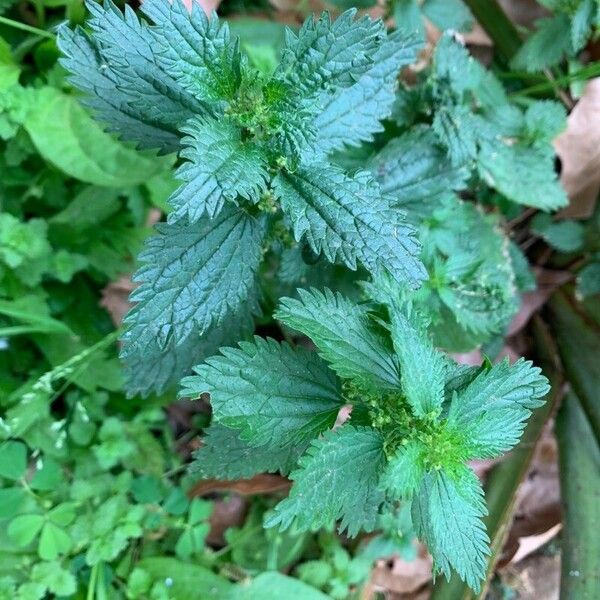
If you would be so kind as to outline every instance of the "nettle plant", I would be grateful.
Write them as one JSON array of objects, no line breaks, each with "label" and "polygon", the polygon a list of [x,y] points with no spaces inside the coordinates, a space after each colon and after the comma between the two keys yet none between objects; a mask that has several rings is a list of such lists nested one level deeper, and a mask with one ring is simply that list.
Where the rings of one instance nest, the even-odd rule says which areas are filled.
[{"label": "nettle plant", "polygon": [[[452,567],[475,589],[485,574],[488,539],[481,519],[486,512],[480,485],[466,461],[503,454],[516,444],[530,413],[547,391],[547,380],[527,361],[463,368],[437,349],[468,350],[502,333],[517,305],[518,286],[528,281],[524,259],[500,231],[499,218],[456,196],[502,208],[512,201],[549,210],[565,203],[551,168],[548,128],[556,128],[565,115],[552,104],[538,103],[524,111],[509,102],[500,86],[450,35],[442,38],[431,67],[412,88],[398,89],[398,71],[415,61],[421,43],[401,29],[387,34],[382,22],[347,11],[333,22],[327,14],[307,20],[297,33],[287,30],[279,65],[271,71],[255,69],[215,14],[209,20],[197,6],[189,14],[179,1],[145,0],[141,9],[148,21],[140,20],[128,6],[123,14],[112,4],[90,3],[89,30],[62,28],[59,41],[71,82],[85,93],[84,101],[108,128],[143,149],[177,154],[180,187],[168,198],[173,209],[143,250],[122,353],[131,394],[161,391],[195,369],[196,374],[183,380],[183,397],[209,393],[214,415],[195,465],[202,476],[235,479],[266,471],[292,474],[292,492],[270,514],[265,525],[310,530],[338,527],[350,535],[379,528],[399,531],[410,505],[414,530],[428,545],[437,567],[448,576]],[[284,298],[274,317],[313,340],[319,353],[260,338],[229,347],[252,333],[259,308],[275,304],[284,289],[312,281],[323,287],[349,288],[352,299],[329,291],[299,292],[299,299]],[[531,153],[541,157],[543,186],[515,191],[512,166]],[[343,406],[352,413],[345,423],[338,417]]]},{"label": "nettle plant", "polygon": [[88,93],[87,103],[112,130],[144,147],[178,152],[182,163],[176,175],[185,182],[168,200],[173,209],[139,258],[144,265],[135,278],[142,283],[131,298],[138,303],[128,317],[123,353],[132,391],[146,392],[163,388],[221,345],[242,336],[257,309],[257,271],[271,239],[295,236],[316,253],[355,269],[360,264],[371,273],[388,272],[396,281],[415,287],[426,277],[413,227],[406,223],[402,211],[394,210],[373,177],[366,172],[347,173],[328,159],[327,152],[367,139],[382,129],[379,119],[391,111],[399,68],[414,61],[420,44],[401,32],[388,35],[382,22],[363,17],[354,21],[355,10],[346,12],[333,23],[326,13],[319,20],[308,19],[297,35],[288,30],[280,65],[268,76],[251,67],[227,29],[215,16],[210,22],[198,6],[189,14],[181,2],[147,1],[141,8],[154,25],[142,23],[128,6],[124,15],[113,5],[89,4],[91,37],[82,30],[61,30],[60,43],[73,84]]},{"label": "nettle plant", "polygon": [[[485,573],[489,542],[482,519],[486,512],[480,481],[466,463],[470,459],[498,457],[517,443],[532,409],[541,405],[540,399],[549,391],[548,382],[531,363],[521,359],[511,366],[507,360],[495,365],[485,364],[480,368],[461,366],[432,346],[424,316],[395,298],[388,303],[383,321],[376,306],[355,303],[338,294],[315,291],[300,291],[300,299],[284,298],[275,316],[284,324],[307,335],[318,348],[318,353],[260,338],[227,349],[194,369],[197,374],[183,379],[182,396],[194,398],[206,392],[210,394],[214,422],[196,458],[197,469],[206,477],[240,478],[264,471],[290,472],[293,483],[289,497],[278,504],[264,524],[303,531],[334,527],[339,520],[339,530],[351,536],[373,529],[397,515],[398,503],[409,502],[415,533],[426,542],[436,565],[449,578],[452,567],[473,589],[478,589]],[[342,406],[352,406],[350,421],[334,427]]]}]

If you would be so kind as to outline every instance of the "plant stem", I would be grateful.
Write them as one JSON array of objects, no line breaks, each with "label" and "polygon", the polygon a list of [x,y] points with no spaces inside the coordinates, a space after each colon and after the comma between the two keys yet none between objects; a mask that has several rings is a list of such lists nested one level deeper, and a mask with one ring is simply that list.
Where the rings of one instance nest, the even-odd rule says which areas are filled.
[{"label": "plant stem", "polygon": [[32,26],[27,24],[16,21],[6,17],[0,16],[0,24],[17,29],[43,37],[51,39],[55,39],[55,34]]},{"label": "plant stem", "polygon": [[583,408],[597,441],[600,441],[600,404],[598,400],[598,390],[600,386],[600,362],[597,358],[600,354],[600,328],[586,311],[584,307],[576,300],[572,291],[567,288],[557,291],[552,297],[547,306],[549,314],[549,322],[555,334],[566,375]]},{"label": "plant stem", "polygon": [[471,11],[476,19],[485,30],[492,40],[503,61],[508,64],[521,46],[522,42],[521,36],[514,25],[496,0],[465,0]]},{"label": "plant stem", "polygon": [[510,94],[513,98],[518,96],[531,95],[551,91],[558,85],[568,85],[575,81],[586,80],[600,75],[600,63],[593,63],[593,64],[576,72],[556,78],[553,82],[548,81],[546,82],[537,84]]},{"label": "plant stem", "polygon": [[561,563],[561,579],[560,598],[592,599],[600,597],[600,580],[597,576],[597,530],[592,526],[600,521],[600,480],[598,476],[600,469],[600,448],[595,438],[578,398],[573,393],[569,393],[564,400],[557,418],[556,428],[559,447],[561,498],[563,509],[563,524]]}]

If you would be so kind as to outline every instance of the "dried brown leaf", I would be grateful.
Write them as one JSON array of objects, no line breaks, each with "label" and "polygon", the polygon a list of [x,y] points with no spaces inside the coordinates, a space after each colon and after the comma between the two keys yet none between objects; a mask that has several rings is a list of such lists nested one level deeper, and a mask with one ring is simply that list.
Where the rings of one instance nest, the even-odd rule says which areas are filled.
[{"label": "dried brown leaf", "polygon": [[99,304],[107,310],[116,326],[120,326],[126,313],[128,312],[130,305],[128,298],[130,294],[136,286],[131,280],[129,276],[123,276],[117,280],[108,284],[101,292],[102,298]]},{"label": "dried brown leaf", "polygon": [[191,497],[203,496],[215,492],[234,492],[244,496],[263,495],[278,492],[284,492],[289,490],[291,483],[288,479],[278,475],[270,474],[260,474],[248,479],[242,479],[234,481],[227,481],[212,479],[204,480],[199,482],[192,487],[188,495]]},{"label": "dried brown leaf", "polygon": [[589,81],[582,96],[568,117],[567,128],[554,141],[554,148],[562,163],[562,168],[560,180],[570,199],[570,204],[557,215],[562,218],[586,219],[592,215],[600,188],[600,77]]},{"label": "dried brown leaf", "polygon": [[371,577],[363,593],[363,598],[373,598],[376,592],[393,592],[397,594],[408,594],[412,597],[432,579],[432,559],[422,544],[418,544],[418,553],[415,560],[408,561],[396,556],[389,561],[379,560],[372,572]]}]

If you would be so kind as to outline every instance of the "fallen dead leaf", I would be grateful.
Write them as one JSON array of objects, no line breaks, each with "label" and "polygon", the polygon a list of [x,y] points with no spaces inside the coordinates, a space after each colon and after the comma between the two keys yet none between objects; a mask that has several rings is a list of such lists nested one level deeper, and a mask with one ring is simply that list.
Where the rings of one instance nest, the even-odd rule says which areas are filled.
[{"label": "fallen dead leaf", "polygon": [[246,516],[248,505],[248,500],[238,495],[234,494],[226,498],[214,500],[213,511],[209,519],[210,529],[207,539],[208,543],[213,546],[224,546],[226,542],[224,535],[225,531],[231,527],[238,527],[242,525]]},{"label": "fallen dead leaf", "polygon": [[121,325],[124,317],[130,308],[130,304],[128,299],[130,294],[136,286],[131,280],[129,276],[124,276],[109,284],[101,291],[102,297],[100,305],[106,309],[110,315],[114,324],[117,326]]},{"label": "fallen dead leaf", "polygon": [[362,600],[369,600],[375,597],[376,592],[392,592],[396,594],[407,595],[411,598],[432,579],[432,560],[424,545],[419,543],[417,557],[411,562],[398,557],[387,560],[378,561],[371,574],[370,580],[363,590]]},{"label": "fallen dead leaf", "polygon": [[[511,565],[500,571],[500,576],[505,588],[509,588],[515,592],[514,597],[520,600],[558,600],[560,585],[560,554],[551,555],[537,554],[528,557],[517,565]],[[577,599],[564,599],[568,600],[579,600]]]},{"label": "fallen dead leaf", "polygon": [[600,78],[594,78],[587,83],[584,93],[568,117],[566,130],[554,139],[554,148],[562,163],[560,180],[570,199],[570,205],[558,213],[559,218],[585,219],[590,217],[593,213],[600,187]]},{"label": "fallen dead leaf", "polygon": [[[550,427],[547,427],[537,445],[533,459],[529,470],[517,493],[515,516],[499,562],[500,566],[505,565],[513,560],[519,551],[523,540],[524,546],[519,555],[520,560],[538,547],[526,538],[548,534],[546,542],[557,534],[559,530],[555,527],[561,522],[560,487],[558,477],[557,450],[556,441]],[[552,535],[547,533],[551,531]]]},{"label": "fallen dead leaf", "polygon": [[499,0],[499,3],[510,19],[515,24],[527,27],[532,27],[535,21],[548,15],[549,11],[536,0]]},{"label": "fallen dead leaf", "polygon": [[278,475],[270,474],[260,474],[248,479],[242,479],[234,481],[227,481],[212,479],[204,480],[199,482],[192,487],[188,494],[191,497],[203,496],[215,492],[234,492],[244,496],[263,495],[278,492],[288,491],[291,486],[291,482],[288,479]]},{"label": "fallen dead leaf", "polygon": [[520,309],[513,319],[509,327],[507,334],[508,337],[513,336],[522,330],[527,324],[531,318],[546,302],[554,291],[561,285],[570,280],[574,276],[568,271],[551,270],[535,267],[534,271],[536,278],[537,286],[534,291],[523,294],[521,305]]},{"label": "fallen dead leaf", "polygon": [[540,534],[519,538],[519,548],[510,563],[515,564],[521,561],[526,557],[532,554],[537,550],[545,545],[557,535],[562,528],[562,523],[558,523],[547,531],[541,534]]}]

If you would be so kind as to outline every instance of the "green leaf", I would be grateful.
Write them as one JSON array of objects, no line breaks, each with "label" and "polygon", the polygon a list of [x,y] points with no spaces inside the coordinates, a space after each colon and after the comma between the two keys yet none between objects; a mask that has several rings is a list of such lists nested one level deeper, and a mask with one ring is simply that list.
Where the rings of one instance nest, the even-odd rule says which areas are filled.
[{"label": "green leaf", "polygon": [[339,294],[334,294],[327,288],[322,293],[314,289],[310,291],[298,290],[300,299],[283,298],[274,317],[289,326],[307,335],[317,346],[320,354],[331,366],[340,377],[352,379],[361,384],[376,389],[398,389],[400,380],[399,370],[388,339],[378,331],[365,306],[358,305]]},{"label": "green leaf", "polygon": [[[58,29],[58,45],[63,55],[60,62],[70,74],[69,81],[78,89],[86,93],[83,103],[90,108],[95,116],[123,139],[137,142],[141,148],[160,148],[164,153],[178,149],[180,136],[177,127],[194,115],[193,105],[199,103],[190,95],[181,94],[183,102],[171,94],[164,96],[152,88],[146,79],[133,78],[137,84],[135,89],[126,89],[118,84],[119,78],[100,52],[99,47],[85,31],[79,27],[73,30],[64,25]],[[174,91],[179,87],[171,77],[158,71],[151,48],[145,46],[142,59],[146,71],[155,75]],[[134,39],[139,48],[147,45],[136,30],[134,36],[121,17],[121,22],[116,30],[126,29],[129,35],[128,40]],[[135,52],[135,44],[129,44],[121,50],[122,55],[131,57],[131,52]],[[137,102],[140,92],[146,97],[146,103]],[[121,59],[119,70],[127,69]],[[160,112],[154,108],[159,105],[164,108]],[[98,2],[97,8],[102,9]]]},{"label": "green leaf", "polygon": [[461,0],[425,0],[422,7],[423,13],[437,28],[441,30],[470,31],[473,24],[473,17],[467,5]]},{"label": "green leaf", "polygon": [[536,21],[536,30],[523,44],[511,61],[511,67],[516,70],[524,70],[530,72],[540,71],[548,67],[558,64],[565,54],[571,54],[571,47],[570,24],[568,16],[563,13],[558,13],[554,16]]},{"label": "green leaf", "polygon": [[49,457],[45,457],[37,462],[37,470],[31,481],[30,485],[33,489],[45,491],[54,490],[60,483],[63,479],[63,472],[60,464],[55,460]]},{"label": "green leaf", "polygon": [[566,111],[562,104],[552,101],[537,101],[530,105],[527,109],[524,115],[525,119],[524,123],[526,138],[530,141],[547,147],[559,133],[565,129],[566,125]]},{"label": "green leaf", "polygon": [[571,19],[571,26],[570,30],[571,36],[571,45],[574,52],[577,52],[583,49],[591,33],[595,13],[598,9],[597,3],[592,0],[581,0],[576,10]]},{"label": "green leaf", "polygon": [[600,261],[593,261],[586,265],[577,275],[577,293],[579,297],[586,298],[600,293]]},{"label": "green leaf", "polygon": [[184,562],[173,558],[163,557],[144,558],[137,563],[137,567],[150,575],[157,593],[176,598],[190,598],[196,596],[200,589],[205,600],[221,600],[227,597],[234,586],[228,580],[215,574],[205,567],[196,564]]},{"label": "green leaf", "polygon": [[[441,88],[434,91],[444,101],[447,96],[446,92],[451,92],[450,97],[459,102],[463,100],[465,91],[475,91],[480,85],[485,71],[465,47],[452,32],[447,32],[442,35],[436,46],[433,58],[433,68],[434,86]],[[464,105],[446,105],[446,109],[458,108]]]},{"label": "green leaf", "polygon": [[564,190],[559,183],[554,168],[553,154],[537,148],[508,140],[497,141],[482,143],[478,157],[478,168],[481,176],[486,183],[511,200],[520,204],[537,208],[547,211],[556,210],[568,204],[568,199]]},{"label": "green leaf", "polygon": [[373,134],[383,131],[381,121],[389,116],[391,112],[397,86],[397,75],[402,68],[416,61],[417,54],[421,47],[421,43],[416,37],[408,35],[402,31],[396,31],[388,36],[372,56],[373,63],[363,75],[354,84],[323,97],[320,111],[314,121],[316,136],[315,144],[321,152],[326,153],[349,146],[358,146],[361,142],[373,140]]},{"label": "green leaf", "polygon": [[365,15],[354,21],[357,9],[352,9],[345,12],[332,22],[328,12],[323,12],[319,19],[307,18],[297,34],[287,28],[285,41],[280,64],[274,75],[275,78],[289,82],[293,91],[307,98],[319,93],[325,88],[349,87],[372,65],[372,56],[385,38],[384,26],[382,20],[373,20]]},{"label": "green leaf", "polygon": [[34,564],[31,574],[31,580],[42,584],[53,594],[57,596],[70,596],[76,593],[77,589],[77,582],[72,573],[62,567],[59,562],[54,561],[50,562],[45,562]]},{"label": "green leaf", "polygon": [[16,441],[7,441],[0,445],[0,477],[12,480],[19,480],[24,474],[27,467],[27,447],[22,442]]},{"label": "green leaf", "polygon": [[50,522],[46,522],[42,530],[39,542],[38,551],[39,556],[44,560],[54,560],[59,556],[68,552],[72,546],[72,540],[65,530]]},{"label": "green leaf", "polygon": [[266,188],[267,172],[266,158],[257,145],[251,141],[242,142],[240,128],[225,119],[218,121],[212,120],[193,119],[181,129],[187,135],[182,141],[184,148],[179,155],[188,160],[177,170],[176,176],[184,182],[168,201],[175,211],[169,215],[169,223],[187,218],[188,222],[193,223],[200,219],[205,213],[211,218],[215,217],[221,210],[226,201],[236,202],[238,196],[256,204]]},{"label": "green leaf", "polygon": [[392,140],[369,161],[368,167],[380,184],[383,193],[393,198],[392,205],[405,209],[411,222],[419,221],[423,217],[430,214],[437,198],[452,190],[459,191],[465,188],[469,173],[464,166],[454,166],[438,143],[434,133],[427,126],[416,126],[407,132]]},{"label": "green leaf", "polygon": [[253,343],[241,342],[238,348],[222,348],[221,355],[208,359],[205,364],[195,367],[196,375],[182,379],[182,396],[187,397],[197,397],[204,393],[210,393],[214,420],[228,427],[239,430],[241,439],[255,446],[267,446],[274,450],[306,442],[333,425],[343,401],[337,380],[333,374],[316,354],[300,348],[293,349],[285,343],[279,344],[273,340],[264,340],[257,337]]},{"label": "green leaf", "polygon": [[21,515],[16,517],[9,523],[7,531],[8,535],[14,542],[18,546],[27,546],[35,539],[45,522],[43,515],[33,514]]},{"label": "green leaf", "polygon": [[419,39],[425,39],[425,28],[423,18],[421,14],[420,6],[418,0],[393,0],[392,5],[392,10],[396,28],[402,31],[414,34]]},{"label": "green leaf", "polygon": [[411,499],[413,495],[419,488],[423,477],[425,473],[424,468],[423,455],[427,450],[419,440],[412,440],[406,445],[401,446],[397,451],[390,459],[383,473],[381,483],[381,487],[387,491],[393,499]]},{"label": "green leaf", "polygon": [[185,493],[180,487],[175,487],[170,493],[164,501],[162,506],[170,515],[180,516],[186,513],[190,503]]},{"label": "green leaf", "polygon": [[248,584],[240,583],[230,594],[227,600],[271,600],[276,597],[301,600],[327,600],[329,597],[316,589],[294,578],[282,574],[274,571],[261,573]]},{"label": "green leaf", "polygon": [[209,19],[200,6],[192,5],[189,10],[181,0],[165,3],[160,0],[148,0],[141,7],[143,13],[153,21],[154,25],[148,29],[151,35],[144,36],[149,40],[154,40],[155,59],[158,67],[163,71],[170,74],[182,87],[201,100],[206,102],[232,98],[239,84],[240,76],[240,58],[238,42],[230,39],[228,25],[219,21],[215,13]]},{"label": "green leaf", "polygon": [[190,526],[186,528],[178,539],[175,546],[175,552],[177,556],[183,559],[188,559],[192,556],[200,554],[204,549],[205,540],[210,530],[210,523],[203,523],[195,526]]},{"label": "green leaf", "polygon": [[0,519],[8,519],[18,514],[24,513],[22,509],[29,498],[25,490],[21,487],[12,487],[10,488],[4,488],[0,489]]},{"label": "green leaf", "polygon": [[250,299],[237,310],[227,315],[227,328],[213,323],[201,336],[196,327],[185,341],[164,351],[156,347],[146,348],[142,350],[138,348],[128,353],[125,362],[125,370],[128,394],[138,393],[146,397],[150,392],[161,393],[166,389],[179,383],[182,377],[191,373],[192,367],[218,352],[219,348],[233,344],[251,335],[254,328],[254,323],[251,311],[254,307],[254,293]]},{"label": "green leaf", "polygon": [[448,155],[453,166],[457,167],[474,160],[477,154],[477,142],[483,125],[479,117],[471,112],[468,106],[461,104],[440,107],[436,112],[432,124],[432,129],[440,141],[447,149]]},{"label": "green leaf", "polygon": [[164,496],[164,489],[159,479],[150,475],[145,475],[134,479],[131,483],[131,491],[134,498],[139,504],[155,504],[160,502]]},{"label": "green leaf", "polygon": [[448,425],[455,428],[459,435],[463,437],[465,450],[470,458],[487,458],[498,456],[512,448],[519,440],[532,409],[543,405],[542,399],[549,391],[548,381],[537,367],[533,367],[531,362],[520,359],[512,366],[505,360],[480,373],[467,387],[457,392],[451,402],[448,417]]},{"label": "green leaf", "polygon": [[142,154],[125,146],[106,133],[102,129],[76,101],[73,97],[51,88],[43,88],[35,92],[35,102],[28,114],[24,125],[39,153],[47,160],[68,175],[85,182],[108,187],[123,187],[141,184],[163,169],[163,163],[154,157]]},{"label": "green leaf", "polygon": [[424,477],[418,494],[413,500],[412,507],[413,521],[418,537],[427,543],[428,548],[433,557],[435,569],[440,569],[449,580],[452,567],[473,590],[478,591],[486,572],[489,539],[482,518],[487,514],[480,482],[474,473],[466,467],[451,476],[442,470],[433,470]]},{"label": "green leaf", "polygon": [[64,527],[72,523],[76,516],[75,505],[70,502],[66,502],[57,505],[48,512],[47,519],[56,525]]},{"label": "green leaf", "polygon": [[0,315],[12,318],[23,323],[22,325],[4,328],[3,335],[11,335],[11,331],[15,332],[32,334],[33,333],[58,334],[73,336],[75,335],[67,325],[49,316],[49,311],[46,304],[38,297],[32,295],[30,296],[22,296],[15,300],[0,300]]},{"label": "green leaf", "polygon": [[111,1],[104,6],[97,2],[88,6],[91,16],[87,23],[91,30],[91,38],[79,28],[74,32],[64,27],[59,31],[59,47],[66,56],[61,63],[72,74],[71,81],[76,87],[87,94],[87,102],[102,121],[108,123],[111,129],[126,139],[138,142],[145,148],[159,148],[164,152],[177,150],[181,136],[178,130],[191,116],[205,114],[206,110],[200,99],[185,90],[175,78],[159,65],[156,49],[156,41],[128,5],[123,14]]},{"label": "green leaf", "polygon": [[376,273],[386,268],[397,281],[416,287],[427,275],[418,257],[419,246],[414,236],[414,229],[403,221],[403,216],[400,211],[391,209],[387,199],[382,196],[378,184],[365,172],[359,172],[350,177],[337,167],[313,164],[301,166],[294,172],[281,172],[273,181],[274,192],[280,197],[282,206],[292,223],[295,237],[299,242],[304,236],[313,250],[318,254],[322,252],[331,263],[339,259],[352,269],[356,269],[358,261],[371,272]]},{"label": "green leaf", "polygon": [[288,498],[279,503],[265,521],[265,527],[279,526],[282,531],[293,525],[296,531],[315,531],[323,527],[333,527],[336,521],[342,519],[338,529],[354,538],[360,530],[372,531],[377,523],[378,509],[384,497],[378,486],[380,473],[384,461],[383,440],[378,432],[369,428],[357,428],[346,425],[335,431],[331,431],[312,443],[306,453],[300,458],[299,468],[289,476],[294,482]]},{"label": "green leaf", "polygon": [[402,390],[414,413],[418,417],[431,417],[439,412],[444,399],[444,385],[446,377],[446,360],[443,354],[435,349],[432,343],[398,307],[392,307],[390,311],[392,340],[400,363]]},{"label": "green leaf", "polygon": [[544,214],[538,214],[531,220],[531,230],[536,234],[543,238],[549,245],[561,252],[569,253],[578,251],[582,248],[585,240],[585,228],[581,223],[570,220],[564,220],[553,222],[551,216]]},{"label": "green leaf", "polygon": [[162,353],[185,342],[191,335],[204,333],[212,324],[220,325],[226,316],[240,308],[247,299],[254,284],[258,264],[262,256],[261,243],[265,233],[265,221],[251,217],[241,210],[232,207],[223,210],[217,218],[210,220],[206,218],[196,223],[179,222],[174,224],[161,224],[157,226],[157,234],[149,238],[139,259],[144,265],[133,278],[142,284],[131,294],[131,300],[137,303],[124,320],[129,328],[124,336],[125,344],[122,355],[125,360],[134,352],[151,356],[157,352]]},{"label": "green leaf", "polygon": [[202,439],[203,445],[194,454],[194,461],[191,466],[191,471],[198,474],[203,478],[215,478],[225,480],[233,480],[249,478],[257,474],[267,472],[271,473],[280,472],[286,474],[290,472],[307,445],[293,446],[289,445],[276,451],[267,446],[255,447],[240,439],[239,431],[222,426],[214,422],[206,431]]}]

